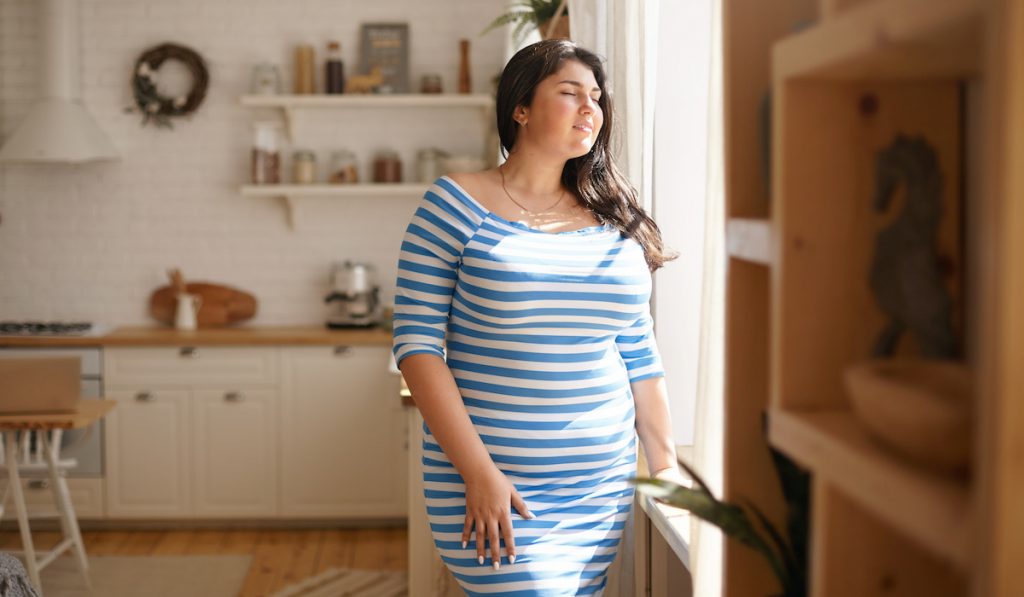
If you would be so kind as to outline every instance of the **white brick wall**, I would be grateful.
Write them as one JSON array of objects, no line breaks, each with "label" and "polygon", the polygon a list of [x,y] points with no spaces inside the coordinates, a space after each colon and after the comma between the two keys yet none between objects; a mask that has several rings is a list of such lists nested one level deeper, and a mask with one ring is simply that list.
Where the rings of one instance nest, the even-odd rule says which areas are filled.
[{"label": "white brick wall", "polygon": [[[0,319],[76,319],[123,325],[148,324],[147,303],[151,290],[166,283],[166,269],[180,267],[187,279],[225,283],[254,293],[261,305],[254,324],[321,324],[326,313],[323,303],[331,262],[349,258],[376,264],[383,298],[391,301],[400,237],[419,197],[355,200],[320,200],[299,214],[299,229],[290,232],[279,200],[242,197],[237,189],[248,177],[252,121],[278,117],[276,111],[241,108],[238,98],[247,91],[254,62],[278,62],[289,87],[293,44],[312,43],[317,49],[318,77],[326,40],[336,38],[342,42],[347,75],[357,68],[360,23],[404,21],[410,24],[410,79],[415,86],[424,72],[442,73],[446,92],[457,89],[458,38],[471,38],[474,91],[485,93],[502,66],[502,33],[476,34],[504,8],[505,0],[175,0],[82,0],[82,99],[124,157],[118,162],[89,165],[0,165]],[[366,177],[374,149],[391,146],[400,152],[407,177],[412,175],[416,150],[433,144],[455,152],[481,153],[485,123],[476,109],[399,111],[308,111],[295,145],[316,150],[322,176],[332,148],[345,147],[356,151]],[[205,57],[212,81],[205,102],[192,120],[176,122],[173,132],[139,125],[139,115],[122,113],[131,102],[129,80],[133,63],[143,50],[168,40],[190,46]],[[36,97],[38,60],[35,0],[0,0],[0,138],[7,139]]]}]

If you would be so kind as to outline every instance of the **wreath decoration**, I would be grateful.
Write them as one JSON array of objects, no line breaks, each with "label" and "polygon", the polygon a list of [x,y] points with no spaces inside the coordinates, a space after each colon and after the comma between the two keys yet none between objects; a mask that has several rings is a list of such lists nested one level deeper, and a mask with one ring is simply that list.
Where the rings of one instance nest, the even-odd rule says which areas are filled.
[{"label": "wreath decoration", "polygon": [[[209,75],[203,58],[193,50],[187,47],[171,43],[165,43],[145,51],[136,61],[132,81],[132,89],[136,107],[127,109],[131,111],[140,110],[143,115],[142,126],[152,121],[159,127],[174,128],[170,118],[191,114],[198,108],[205,98],[209,81]],[[184,64],[193,77],[193,87],[187,94],[170,97],[159,95],[156,83],[157,71],[166,60],[175,60]]]}]

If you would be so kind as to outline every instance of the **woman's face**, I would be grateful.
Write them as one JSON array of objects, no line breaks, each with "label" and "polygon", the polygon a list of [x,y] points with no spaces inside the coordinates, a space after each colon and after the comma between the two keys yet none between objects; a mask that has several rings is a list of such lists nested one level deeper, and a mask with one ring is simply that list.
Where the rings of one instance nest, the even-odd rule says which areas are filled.
[{"label": "woman's face", "polygon": [[518,106],[514,114],[520,125],[517,143],[535,145],[564,159],[571,159],[587,154],[591,149],[603,124],[603,113],[598,103],[601,93],[591,68],[576,60],[565,60],[559,70],[541,81],[536,87],[531,107]]}]

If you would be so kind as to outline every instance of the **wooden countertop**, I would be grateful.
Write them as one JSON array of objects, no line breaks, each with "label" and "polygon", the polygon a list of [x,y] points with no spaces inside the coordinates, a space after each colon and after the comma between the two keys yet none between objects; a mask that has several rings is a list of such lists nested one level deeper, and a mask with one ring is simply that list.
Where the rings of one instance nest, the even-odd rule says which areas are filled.
[{"label": "wooden countertop", "polygon": [[38,337],[0,336],[0,346],[40,347],[91,346],[169,346],[264,345],[357,345],[390,346],[392,342],[392,334],[390,330],[382,328],[342,330],[331,330],[321,326],[238,326],[219,328],[203,328],[193,331],[181,331],[168,327],[142,326],[127,326],[116,328],[106,335],[86,337]]}]

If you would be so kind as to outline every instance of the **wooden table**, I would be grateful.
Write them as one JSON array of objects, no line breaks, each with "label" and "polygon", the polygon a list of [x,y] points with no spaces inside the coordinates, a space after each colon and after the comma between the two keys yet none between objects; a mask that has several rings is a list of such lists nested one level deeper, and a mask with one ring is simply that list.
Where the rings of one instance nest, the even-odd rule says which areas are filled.
[{"label": "wooden table", "polygon": [[[112,400],[85,399],[80,401],[76,412],[49,414],[30,414],[0,415],[0,429],[5,441],[5,459],[8,476],[8,491],[13,495],[26,564],[31,580],[41,595],[40,571],[68,549],[74,547],[80,569],[87,585],[91,588],[88,573],[88,564],[80,532],[71,501],[64,473],[58,469],[57,462],[49,441],[49,432],[58,429],[75,429],[89,427],[101,419],[112,410],[116,403]],[[19,469],[18,443],[16,436],[18,431],[38,432],[39,448],[45,460],[51,487],[60,516],[64,540],[37,560],[29,525]],[[0,516],[3,511],[3,503],[0,503]]]}]

